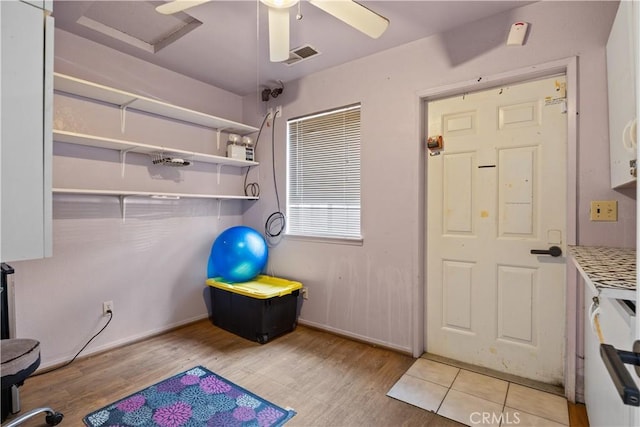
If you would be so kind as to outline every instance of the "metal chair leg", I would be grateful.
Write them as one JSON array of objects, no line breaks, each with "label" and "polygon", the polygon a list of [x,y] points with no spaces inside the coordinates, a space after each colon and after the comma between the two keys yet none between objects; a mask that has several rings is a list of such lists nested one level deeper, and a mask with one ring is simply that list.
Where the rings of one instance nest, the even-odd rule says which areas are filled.
[{"label": "metal chair leg", "polygon": [[25,413],[3,425],[2,427],[12,427],[16,426],[37,415],[43,413],[47,414],[45,419],[47,424],[51,426],[57,425],[61,422],[64,417],[62,413],[56,412],[52,409],[47,407],[42,407],[31,410]]}]

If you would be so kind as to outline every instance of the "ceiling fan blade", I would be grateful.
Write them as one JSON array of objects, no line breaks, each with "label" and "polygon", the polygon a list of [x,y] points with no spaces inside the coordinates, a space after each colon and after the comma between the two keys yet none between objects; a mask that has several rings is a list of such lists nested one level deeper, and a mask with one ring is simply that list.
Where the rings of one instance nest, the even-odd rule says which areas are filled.
[{"label": "ceiling fan blade", "polygon": [[378,38],[384,33],[389,24],[389,20],[364,6],[352,0],[311,0],[310,3],[324,11],[330,14],[356,29],[373,38]]},{"label": "ceiling fan blade", "polygon": [[269,38],[270,60],[272,62],[279,62],[286,61],[289,57],[289,9],[280,9],[269,7],[268,11],[269,27]]},{"label": "ceiling fan blade", "polygon": [[174,0],[158,6],[156,7],[156,11],[162,14],[169,15],[182,11],[207,2],[211,0]]}]

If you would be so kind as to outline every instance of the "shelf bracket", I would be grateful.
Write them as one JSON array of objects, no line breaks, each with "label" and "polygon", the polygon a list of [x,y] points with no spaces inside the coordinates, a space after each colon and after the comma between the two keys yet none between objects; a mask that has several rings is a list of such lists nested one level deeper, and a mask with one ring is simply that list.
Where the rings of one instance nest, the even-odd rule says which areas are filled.
[{"label": "shelf bracket", "polygon": [[138,99],[136,98],[133,99],[124,104],[120,105],[120,113],[121,129],[121,133],[125,133],[126,113],[126,111],[129,105],[130,105]]},{"label": "shelf bracket", "polygon": [[126,214],[126,210],[125,195],[119,195],[118,198],[119,198],[121,215],[122,220],[123,224],[125,222]]},{"label": "shelf bracket", "polygon": [[221,216],[221,211],[222,199],[218,199],[217,201],[218,207],[218,214],[217,219],[220,220]]},{"label": "shelf bracket", "polygon": [[134,150],[133,146],[132,148],[127,149],[123,150],[120,150],[121,173],[121,177],[124,178],[125,174],[126,154],[130,151]]},{"label": "shelf bracket", "polygon": [[223,164],[217,164],[217,184],[220,185],[221,179],[221,171]]},{"label": "shelf bracket", "polygon": [[[217,142],[217,150],[220,150],[221,140],[221,135],[223,131],[225,131],[226,128],[218,128],[217,130],[216,128]],[[226,156],[226,153],[225,154]]]}]

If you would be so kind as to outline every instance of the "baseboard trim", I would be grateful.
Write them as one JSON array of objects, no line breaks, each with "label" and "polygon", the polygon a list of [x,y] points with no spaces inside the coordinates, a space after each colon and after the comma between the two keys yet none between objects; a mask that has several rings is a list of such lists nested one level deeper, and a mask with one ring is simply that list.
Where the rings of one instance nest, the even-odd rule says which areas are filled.
[{"label": "baseboard trim", "polygon": [[[158,328],[125,338],[91,349],[76,358],[76,360],[80,360],[99,355],[106,352],[132,344],[181,328],[208,318],[208,314],[203,314]],[[72,356],[50,362],[43,363],[36,372],[39,374],[48,372],[57,369],[72,360]]]},{"label": "baseboard trim", "polygon": [[307,327],[318,330],[330,333],[338,336],[385,349],[412,356],[412,351],[410,347],[399,346],[394,344],[374,339],[358,334],[356,334],[333,327],[299,318],[298,323]]},{"label": "baseboard trim", "polygon": [[[204,314],[179,322],[175,323],[143,333],[118,340],[102,346],[94,348],[79,356],[76,360],[80,360],[99,355],[106,352],[129,345],[166,333],[173,331],[209,318],[208,314]],[[397,345],[346,331],[336,328],[302,319],[298,319],[298,324],[310,328],[333,334],[342,337],[366,344],[407,355],[412,356],[411,348]],[[57,369],[70,361],[71,357],[42,364],[37,373],[45,373]]]}]

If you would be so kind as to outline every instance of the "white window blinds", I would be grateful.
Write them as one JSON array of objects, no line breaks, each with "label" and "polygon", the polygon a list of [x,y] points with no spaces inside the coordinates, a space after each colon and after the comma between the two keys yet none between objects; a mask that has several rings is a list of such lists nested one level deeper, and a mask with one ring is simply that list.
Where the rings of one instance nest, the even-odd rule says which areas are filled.
[{"label": "white window blinds", "polygon": [[360,177],[360,104],[295,119],[288,120],[287,195],[287,233],[294,235],[357,239],[361,238],[360,219],[361,214],[360,199],[361,192]]}]

